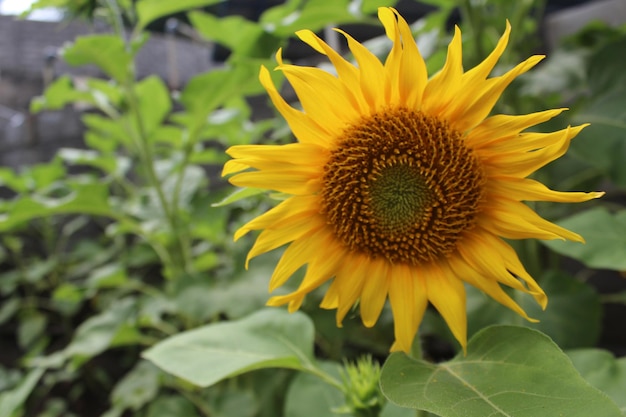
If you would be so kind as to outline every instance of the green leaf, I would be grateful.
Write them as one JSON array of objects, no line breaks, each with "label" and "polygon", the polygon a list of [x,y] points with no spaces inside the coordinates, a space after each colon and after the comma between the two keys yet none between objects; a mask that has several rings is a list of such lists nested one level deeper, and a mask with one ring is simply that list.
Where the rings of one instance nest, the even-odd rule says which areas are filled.
[{"label": "green leaf", "polygon": [[161,17],[171,15],[179,12],[196,8],[204,7],[219,3],[224,0],[179,0],[175,1],[167,0],[142,0],[137,3],[136,8],[138,17],[137,28],[142,29],[151,22]]},{"label": "green leaf", "polygon": [[263,26],[239,16],[218,17],[207,13],[199,12],[192,12],[187,15],[195,29],[203,36],[209,40],[217,42],[231,49],[234,55],[256,58],[267,58],[273,54],[281,44],[281,39],[265,31]]},{"label": "green leaf", "polygon": [[45,91],[43,96],[36,97],[31,102],[30,109],[32,113],[37,113],[43,110],[56,110],[64,108],[68,104],[81,101],[89,103],[93,103],[94,102],[90,93],[82,91],[78,91],[74,88],[72,80],[69,75],[63,75],[52,82]]},{"label": "green leaf", "polygon": [[28,349],[30,347],[43,335],[47,324],[47,316],[38,312],[37,310],[30,310],[21,317],[17,331],[18,345],[24,349]]},{"label": "green leaf", "polygon": [[85,133],[85,139],[88,145],[102,152],[112,152],[120,143],[133,150],[133,144],[126,130],[118,120],[112,120],[97,114],[93,114],[87,113],[82,116],[82,122],[91,130]]},{"label": "green leaf", "polygon": [[99,314],[92,316],[82,323],[77,329],[71,342],[63,351],[64,356],[69,357],[75,357],[76,364],[79,364],[95,355],[104,351],[112,345],[116,336],[120,331],[124,330],[124,325],[128,320],[132,318],[135,308],[135,301],[129,297],[115,302],[107,309]]},{"label": "green leaf", "polygon": [[585,128],[572,143],[570,154],[598,169],[620,187],[626,188],[626,166],[623,162],[623,157],[626,153],[626,88],[619,84],[615,84],[612,88],[605,93],[594,95],[584,108],[578,110],[573,119],[573,123],[591,123],[591,125]]},{"label": "green leaf", "polygon": [[14,316],[21,307],[21,299],[16,295],[11,298],[4,299],[0,305],[0,326],[6,322]]},{"label": "green leaf", "polygon": [[[297,30],[306,29],[317,31],[330,24],[335,25],[346,23],[363,22],[371,21],[376,22],[373,18],[362,14],[362,12],[373,8],[371,4],[363,4],[360,9],[356,3],[348,0],[337,0],[330,2],[326,0],[310,0],[303,2],[295,0],[272,8],[264,12],[260,18],[260,23],[270,32],[280,37],[291,37]],[[358,7],[353,7],[352,3],[355,3]]]},{"label": "green leaf", "polygon": [[615,52],[626,48],[626,33],[621,36],[607,43],[592,54],[588,61],[588,72],[587,77],[589,81],[589,86],[595,95],[615,90],[615,86],[623,86],[626,81],[626,74],[623,70],[623,64],[620,59],[616,59]]},{"label": "green leaf", "polygon": [[361,8],[361,12],[364,14],[373,14],[377,13],[378,8],[383,7],[393,7],[397,2],[397,0],[356,0],[358,1],[353,0],[352,3],[356,3],[360,4]]},{"label": "green leaf", "polygon": [[10,188],[17,193],[24,193],[28,191],[41,190],[49,186],[66,175],[66,171],[61,158],[55,158],[47,163],[42,163],[22,169],[17,173],[13,170],[9,168],[0,168],[0,184]]},{"label": "green leaf", "polygon": [[44,370],[43,368],[38,368],[30,371],[18,386],[11,390],[0,393],[0,417],[12,417],[16,416],[16,411],[20,408],[36,385],[43,374]]},{"label": "green leaf", "polygon": [[29,179],[24,176],[16,174],[16,172],[9,168],[0,167],[0,185],[5,186],[18,193],[26,192],[29,188]]},{"label": "green leaf", "polygon": [[181,396],[169,395],[161,395],[153,401],[149,406],[147,412],[146,417],[171,417],[175,416],[194,417],[198,416],[195,406],[188,400]]},{"label": "green leaf", "polygon": [[124,40],[115,35],[107,34],[91,35],[78,37],[73,44],[67,47],[62,50],[62,55],[69,65],[77,66],[89,64],[93,64],[97,66],[106,74],[118,82],[123,83],[129,80],[133,76],[132,67],[133,57],[124,44]]},{"label": "green leaf", "polygon": [[189,124],[191,130],[199,130],[207,121],[207,119],[211,112],[221,105],[233,95],[238,93],[243,81],[241,72],[226,69],[212,71],[195,76],[188,82],[181,94],[181,101],[189,114],[190,118]]},{"label": "green leaf", "polygon": [[313,343],[314,333],[313,324],[307,316],[299,312],[291,314],[279,309],[265,309],[240,320],[213,324],[179,334],[164,340],[143,353],[143,357],[151,361],[166,371],[199,386],[207,387],[221,380],[257,369],[275,367],[305,370],[311,369],[313,357]]},{"label": "green leaf", "polygon": [[383,367],[381,379],[381,388],[388,399],[401,406],[425,410],[443,417],[483,417],[487,416],[522,417],[552,416],[585,417],[593,416],[622,417],[620,410],[610,398],[593,387],[579,375],[569,359],[548,337],[536,331],[522,327],[504,326],[494,326],[481,331],[468,342],[466,357],[461,353],[449,362],[434,364],[420,360],[415,360],[401,353],[392,354]]},{"label": "green leaf", "polygon": [[213,207],[220,207],[228,205],[240,200],[256,195],[266,192],[267,191],[263,189],[253,188],[239,188],[220,201],[211,205]]},{"label": "green leaf", "polygon": [[55,288],[52,295],[52,300],[56,308],[63,314],[68,315],[75,313],[80,306],[84,298],[84,291],[73,283],[65,282]]},{"label": "green leaf", "polygon": [[557,222],[561,226],[579,233],[586,240],[585,244],[561,241],[544,241],[543,243],[554,251],[578,260],[590,268],[599,268],[626,271],[626,258],[623,253],[626,249],[626,210],[622,210],[612,213],[602,207],[598,207],[574,215]]},{"label": "green leaf", "polygon": [[[380,417],[414,417],[416,412],[412,409],[398,406],[391,402],[387,402],[383,408],[381,412]],[[426,413],[428,414],[422,417],[427,417],[431,415],[430,413]]]},{"label": "green leaf", "polygon": [[548,307],[544,312],[529,295],[518,292],[512,292],[512,296],[532,318],[539,320],[539,323],[531,323],[509,309],[503,306],[473,287],[468,289],[467,294],[468,334],[471,335],[492,324],[511,324],[520,325],[541,331],[549,336],[563,349],[570,348],[589,347],[595,344],[600,333],[602,305],[598,294],[592,287],[562,272],[548,272],[536,278],[548,297]]},{"label": "green leaf", "polygon": [[143,127],[146,135],[149,136],[159,127],[171,110],[171,102],[169,92],[163,81],[158,76],[150,76],[136,84],[135,88],[139,102],[139,112],[142,119]]},{"label": "green leaf", "polygon": [[25,221],[29,221],[36,218],[60,214],[75,213],[114,217],[116,216],[109,207],[108,196],[108,189],[106,184],[96,183],[86,183],[84,184],[69,184],[73,187],[69,195],[59,198],[51,198],[23,196],[17,199],[9,208],[7,212],[3,213],[0,212],[0,231],[5,231],[18,224]]},{"label": "green leaf", "polygon": [[115,262],[114,263],[110,263],[97,268],[91,271],[85,282],[88,288],[96,289],[105,288],[114,288],[122,286],[128,282],[128,278],[125,266]]},{"label": "green leaf", "polygon": [[613,401],[617,404],[625,415],[626,415],[626,381],[626,357],[616,359],[610,352],[598,349],[581,349],[567,352],[575,367],[586,380],[593,386],[610,396]]},{"label": "green leaf", "polygon": [[[80,165],[91,166],[99,169],[108,174],[118,172],[119,174],[123,174],[128,165],[128,160],[123,157],[116,157],[112,155],[103,155],[96,151],[90,150],[71,148],[63,148],[59,150],[57,154],[60,159],[72,165]],[[118,168],[118,162],[120,166]]]},{"label": "green leaf", "polygon": [[125,409],[128,408],[136,411],[151,401],[157,396],[159,388],[159,379],[162,374],[160,370],[151,363],[147,361],[139,361],[115,386],[111,394],[111,403],[117,408]]},{"label": "green leaf", "polygon": [[[316,376],[305,373],[299,373],[290,385],[285,398],[285,407],[284,415],[290,417],[336,417],[339,415],[332,411],[344,404],[344,396],[337,388],[330,385]],[[322,362],[318,364],[323,371],[339,380],[341,379],[339,364],[334,362]]]}]

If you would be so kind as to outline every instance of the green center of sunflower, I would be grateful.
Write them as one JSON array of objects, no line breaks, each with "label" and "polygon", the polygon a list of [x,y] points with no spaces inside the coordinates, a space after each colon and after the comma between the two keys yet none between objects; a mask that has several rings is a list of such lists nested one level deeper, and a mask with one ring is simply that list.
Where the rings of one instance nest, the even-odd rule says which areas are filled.
[{"label": "green center of sunflower", "polygon": [[414,224],[420,220],[431,199],[428,187],[417,168],[404,164],[394,164],[384,168],[373,175],[369,185],[370,204],[373,217],[382,230],[390,234],[410,231]]},{"label": "green center of sunflower", "polygon": [[463,233],[474,226],[484,185],[484,175],[480,164],[472,151],[465,146],[461,133],[450,128],[444,121],[404,108],[399,108],[378,113],[345,130],[325,167],[322,191],[322,210],[338,238],[352,250],[359,251],[374,257],[383,257],[392,262],[417,264],[438,259],[454,250]]}]

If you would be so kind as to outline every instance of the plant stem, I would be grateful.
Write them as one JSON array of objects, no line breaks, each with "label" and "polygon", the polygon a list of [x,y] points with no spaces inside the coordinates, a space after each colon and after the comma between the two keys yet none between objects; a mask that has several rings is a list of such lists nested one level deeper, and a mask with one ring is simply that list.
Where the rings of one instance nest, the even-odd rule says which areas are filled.
[{"label": "plant stem", "polygon": [[460,7],[460,11],[463,21],[467,23],[471,29],[474,42],[474,55],[469,63],[472,67],[484,59],[486,55],[483,49],[483,37],[484,31],[482,19],[480,11],[477,13],[473,5],[471,0],[462,0]]},{"label": "plant stem", "polygon": [[[175,276],[188,271],[189,255],[186,246],[182,239],[177,214],[177,201],[168,202],[154,166],[155,158],[151,143],[149,142],[143,119],[140,110],[139,101],[134,86],[134,65],[129,69],[130,73],[122,87],[129,101],[129,112],[136,122],[137,128],[136,133],[132,126],[127,126],[127,130],[132,137],[137,148],[140,162],[144,170],[149,184],[155,192],[161,209],[172,232],[176,256],[169,257],[169,264]],[[130,51],[130,40],[125,38],[123,24],[116,0],[106,0],[112,15],[112,25],[117,35],[124,39],[126,46]]]},{"label": "plant stem", "polygon": [[155,159],[151,145],[148,140],[143,121],[139,109],[139,102],[133,87],[132,81],[128,80],[124,85],[129,101],[130,110],[136,120],[138,129],[138,142],[140,153],[140,158],[149,183],[156,193],[160,205],[164,215],[169,225],[174,238],[175,247],[178,253],[176,257],[172,257],[172,260],[176,260],[173,266],[176,272],[187,271],[187,260],[186,251],[179,232],[179,226],[176,214],[176,207],[172,205],[168,202],[154,167],[154,163]]}]

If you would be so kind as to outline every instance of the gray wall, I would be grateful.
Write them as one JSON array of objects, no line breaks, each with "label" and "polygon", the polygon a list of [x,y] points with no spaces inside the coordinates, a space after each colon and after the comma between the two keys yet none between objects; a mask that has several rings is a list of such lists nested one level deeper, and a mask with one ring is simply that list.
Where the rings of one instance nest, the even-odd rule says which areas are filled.
[{"label": "gray wall", "polygon": [[[78,112],[70,108],[56,112],[46,112],[31,116],[28,111],[30,100],[43,92],[43,75],[46,56],[54,53],[67,42],[71,41],[80,35],[109,32],[107,28],[101,25],[91,26],[82,22],[51,22],[18,20],[11,16],[0,16],[0,166],[6,165],[16,167],[49,160],[59,146],[81,146],[82,129]],[[137,72],[139,79],[152,74],[161,76],[171,88],[181,87],[190,77],[211,69],[210,55],[212,46],[206,43],[194,42],[187,39],[170,37],[160,34],[153,34],[137,57]],[[70,67],[58,59],[49,64],[47,73],[56,76],[67,73],[76,77],[87,76],[102,76],[101,72],[94,66]]]}]

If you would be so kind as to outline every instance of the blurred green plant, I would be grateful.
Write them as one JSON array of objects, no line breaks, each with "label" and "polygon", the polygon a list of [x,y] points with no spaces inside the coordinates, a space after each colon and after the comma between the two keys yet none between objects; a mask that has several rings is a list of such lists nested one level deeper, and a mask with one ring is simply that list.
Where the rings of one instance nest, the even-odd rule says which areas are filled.
[{"label": "blurred green plant", "polygon": [[[358,415],[414,416],[416,409],[442,416],[459,416],[458,398],[466,398],[461,415],[481,416],[499,411],[521,417],[524,412],[490,401],[494,386],[520,393],[536,392],[536,381],[563,376],[541,391],[542,399],[535,405],[576,416],[624,414],[624,362],[594,348],[601,329],[602,299],[584,279],[594,268],[624,271],[626,172],[624,166],[626,124],[623,64],[613,51],[624,49],[626,29],[593,26],[551,53],[545,64],[516,83],[497,111],[519,113],[566,105],[573,109],[554,124],[593,122],[573,143],[571,155],[539,172],[542,181],[557,189],[607,189],[608,197],[580,214],[549,205],[536,207],[544,215],[585,236],[587,246],[552,241],[541,247],[534,241],[518,248],[525,264],[539,277],[552,302],[546,313],[528,311],[540,324],[523,323],[486,297],[469,291],[468,308],[472,353],[439,364],[394,353],[382,368],[381,385],[387,404],[358,365],[340,365],[369,353],[375,356],[370,371],[386,358],[391,336],[391,320],[384,312],[377,329],[365,329],[349,317],[341,330],[336,329],[333,315],[313,307],[309,300],[300,314],[264,309],[271,259],[243,272],[247,244],[232,245],[232,230],[273,204],[257,190],[227,191],[215,175],[225,160],[222,149],[237,144],[291,140],[282,118],[257,119],[248,98],[264,92],[257,79],[259,65],[273,66],[271,55],[299,29],[321,30],[329,24],[370,23],[377,7],[393,5],[396,1],[292,0],[266,10],[256,23],[237,16],[219,17],[196,9],[217,4],[219,0],[104,0],[93,2],[39,0],[32,8],[53,6],[108,22],[113,33],[82,36],[61,51],[68,65],[96,65],[104,75],[78,84],[68,75],[59,76],[31,106],[34,113],[81,104],[85,148],[60,150],[52,160],[18,170],[0,167],[0,184],[10,196],[0,200],[0,326],[5,354],[16,359],[0,368],[0,417],[100,415],[105,416],[332,416],[336,410]],[[513,25],[513,39],[502,66],[525,59],[539,42],[537,32],[545,1],[423,1],[438,7],[413,27],[430,69],[441,68],[449,35],[448,22],[452,14],[460,10],[468,68],[483,59],[496,42],[507,17]],[[171,91],[156,75],[137,80],[135,58],[149,37],[146,27],[158,18],[185,11],[199,36],[232,50],[224,66],[195,76],[179,91]],[[451,337],[439,317],[429,311],[420,333],[444,342]],[[576,276],[563,269],[560,253],[583,264]],[[558,396],[572,399],[567,409],[554,402]],[[373,38],[372,48],[386,48],[385,43]],[[427,388],[436,397],[422,398],[419,393]],[[570,349],[571,363],[560,349]]]}]

